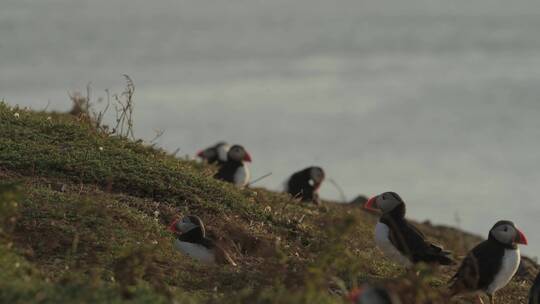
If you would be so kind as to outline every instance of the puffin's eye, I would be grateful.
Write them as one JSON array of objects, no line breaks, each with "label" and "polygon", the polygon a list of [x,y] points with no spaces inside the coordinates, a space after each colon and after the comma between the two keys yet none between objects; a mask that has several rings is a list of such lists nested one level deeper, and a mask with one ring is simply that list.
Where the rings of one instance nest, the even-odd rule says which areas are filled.
[{"label": "puffin's eye", "polygon": [[504,228],[504,232],[507,232],[508,231],[508,227],[506,225]]}]

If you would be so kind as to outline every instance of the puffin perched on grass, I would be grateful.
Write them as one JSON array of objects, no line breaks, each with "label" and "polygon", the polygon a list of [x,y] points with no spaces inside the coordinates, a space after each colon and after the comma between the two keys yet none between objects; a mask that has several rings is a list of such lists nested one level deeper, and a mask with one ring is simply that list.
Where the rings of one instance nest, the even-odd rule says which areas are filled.
[{"label": "puffin perched on grass", "polygon": [[376,287],[366,284],[358,288],[354,289],[348,294],[347,298],[351,304],[402,304],[398,297],[394,294],[381,287]]},{"label": "puffin perched on grass", "polygon": [[377,245],[386,256],[398,263],[406,267],[410,267],[419,262],[430,263],[444,265],[451,265],[455,263],[450,256],[450,252],[444,250],[440,247],[429,242],[422,233],[405,219],[406,208],[404,202],[398,194],[394,192],[385,192],[370,199],[365,203],[364,207],[369,210],[373,210],[382,212],[380,219],[375,228],[375,241]]},{"label": "puffin perched on grass", "polygon": [[225,142],[219,142],[213,146],[207,148],[199,151],[197,154],[197,156],[205,161],[210,164],[216,164],[221,165],[227,161],[227,154],[230,148],[230,146]]},{"label": "puffin perched on grass", "polygon": [[249,182],[250,178],[250,172],[246,162],[251,162],[251,158],[250,154],[246,151],[244,147],[239,145],[233,145],[229,150],[227,154],[227,161],[221,165],[218,171],[214,176],[216,178],[227,182],[232,183],[237,186],[242,187],[246,186]]},{"label": "puffin perched on grass", "polygon": [[313,166],[304,169],[293,174],[287,182],[286,191],[295,198],[299,198],[303,201],[308,202],[312,202],[316,204],[320,204],[320,200],[319,198],[318,191],[321,185],[325,178],[324,170],[320,167]]},{"label": "puffin perched on grass", "polygon": [[[518,244],[527,245],[527,240],[524,234],[510,221],[503,220],[496,223],[491,229],[487,240],[482,242],[471,250],[461,264],[456,274],[452,277],[450,290],[452,296],[461,293],[467,293],[482,292],[488,295],[491,304],[495,304],[495,292],[507,285],[518,269],[521,260]],[[480,303],[484,303],[479,294],[477,296]]]},{"label": "puffin perched on grass", "polygon": [[178,250],[191,257],[201,262],[209,264],[229,264],[235,266],[237,265],[226,251],[218,245],[212,240],[206,237],[204,225],[202,221],[199,217],[193,215],[189,215],[180,220],[176,220],[170,225],[169,229],[176,234],[175,246]]},{"label": "puffin perched on grass", "polygon": [[540,304],[540,272],[535,279],[529,293],[529,304]]}]

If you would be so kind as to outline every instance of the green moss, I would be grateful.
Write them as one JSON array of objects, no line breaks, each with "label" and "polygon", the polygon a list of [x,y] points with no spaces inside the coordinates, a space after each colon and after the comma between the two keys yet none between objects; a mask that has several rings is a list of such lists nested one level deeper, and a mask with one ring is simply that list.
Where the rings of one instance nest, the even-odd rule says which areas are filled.
[{"label": "green moss", "polygon": [[[0,188],[0,302],[13,303],[202,303],[343,303],[346,291],[364,282],[385,284],[396,290],[406,290],[404,303],[435,303],[444,297],[444,286],[452,271],[433,272],[421,270],[422,275],[417,277],[385,259],[374,247],[372,233],[375,218],[356,207],[327,203],[321,207],[298,203],[287,195],[259,189],[240,190],[212,178],[215,168],[191,161],[177,159],[159,150],[97,131],[84,121],[65,114],[40,113],[9,108],[7,104],[0,104],[0,179],[6,184]],[[239,267],[202,265],[175,251],[172,246],[173,237],[165,228],[173,218],[190,213],[197,214],[205,221],[209,235],[220,242],[238,263]],[[528,287],[528,281],[524,284],[511,284],[503,299],[514,299]],[[463,233],[445,231],[445,239],[463,239]],[[432,227],[425,227],[428,235],[442,233]],[[463,255],[462,244],[451,245]]]}]

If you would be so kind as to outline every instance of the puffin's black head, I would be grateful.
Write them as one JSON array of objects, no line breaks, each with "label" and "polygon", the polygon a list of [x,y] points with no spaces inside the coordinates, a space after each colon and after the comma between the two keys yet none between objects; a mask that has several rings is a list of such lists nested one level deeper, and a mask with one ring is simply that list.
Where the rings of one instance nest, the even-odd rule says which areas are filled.
[{"label": "puffin's black head", "polygon": [[218,143],[211,147],[201,150],[197,153],[197,156],[205,160],[211,161],[215,161],[218,160],[224,162],[227,160],[227,153],[229,149],[229,145],[225,142],[218,142]]},{"label": "puffin's black head", "polygon": [[251,162],[251,157],[249,153],[245,150],[243,146],[239,145],[233,145],[229,150],[227,155],[228,159],[233,161],[240,162],[246,161],[247,162]]},{"label": "puffin's black head", "polygon": [[390,214],[394,214],[398,217],[405,217],[405,203],[397,193],[393,192],[386,192],[379,195],[375,196],[371,198],[365,203],[364,208],[369,210],[376,211],[381,211],[385,215]]},{"label": "puffin's black head", "polygon": [[359,304],[401,304],[400,300],[394,295],[390,293],[386,290],[382,288],[378,287],[368,286],[370,285],[365,285],[361,287],[354,290],[349,294],[348,298],[352,303]]},{"label": "puffin's black head", "polygon": [[205,235],[205,230],[204,225],[202,221],[198,216],[193,215],[189,215],[179,220],[174,221],[170,226],[169,230],[179,235],[182,235],[190,233],[194,233],[198,234],[202,237],[206,236]]},{"label": "puffin's black head", "polygon": [[489,238],[494,239],[499,242],[505,245],[514,246],[520,244],[527,245],[528,243],[526,238],[524,234],[517,228],[513,222],[505,220],[501,220],[496,223],[491,229],[489,233]]},{"label": "puffin's black head", "polygon": [[310,184],[316,188],[318,188],[324,180],[325,178],[325,174],[324,170],[320,167],[312,166],[314,167],[310,167],[309,171],[309,175],[310,181],[309,179]]}]

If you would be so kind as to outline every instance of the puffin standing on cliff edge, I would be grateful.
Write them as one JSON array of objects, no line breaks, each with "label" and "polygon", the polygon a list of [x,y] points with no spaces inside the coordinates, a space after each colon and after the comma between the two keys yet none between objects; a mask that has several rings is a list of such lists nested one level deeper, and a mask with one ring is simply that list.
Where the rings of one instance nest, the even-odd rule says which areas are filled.
[{"label": "puffin standing on cliff edge", "polygon": [[291,195],[296,198],[301,198],[302,201],[308,202],[310,201],[316,204],[320,204],[320,200],[319,198],[318,191],[321,185],[325,178],[324,170],[320,167],[313,166],[304,169],[295,173],[291,176],[287,182],[286,191]]},{"label": "puffin standing on cliff edge", "polygon": [[[521,260],[518,244],[527,245],[527,240],[524,234],[517,228],[513,222],[503,220],[496,223],[491,229],[487,240],[474,247],[467,255],[460,266],[457,272],[450,281],[452,283],[450,290],[452,296],[460,293],[475,292],[483,292],[487,294],[491,304],[495,304],[495,292],[507,285],[518,269]],[[484,303],[479,295],[477,295],[479,303]]]},{"label": "puffin standing on cliff edge", "polygon": [[451,265],[456,263],[450,258],[450,252],[444,250],[440,247],[429,242],[421,232],[408,222],[405,218],[406,208],[404,202],[398,194],[394,192],[385,192],[368,200],[364,206],[367,210],[374,210],[381,211],[382,215],[375,228],[375,241],[377,245],[385,255],[396,262],[408,267],[418,262],[433,263],[444,265]]},{"label": "puffin standing on cliff edge", "polygon": [[201,262],[209,264],[214,264],[212,263],[237,265],[226,251],[218,245],[212,240],[206,237],[205,229],[202,220],[198,217],[193,215],[189,215],[180,220],[176,220],[169,226],[169,230],[175,233],[177,237],[174,244],[177,249],[187,255]]},{"label": "puffin standing on cliff edge", "polygon": [[199,151],[196,156],[211,164],[216,164],[221,165],[227,161],[227,154],[230,148],[230,146],[225,142],[219,142],[213,146],[207,148]]},{"label": "puffin standing on cliff edge", "polygon": [[227,182],[232,183],[237,186],[242,187],[246,186],[249,182],[250,178],[250,173],[249,168],[246,162],[251,162],[251,157],[249,153],[243,147],[239,145],[233,145],[229,150],[227,154],[227,161],[221,165],[218,171],[214,176],[216,178]]}]

